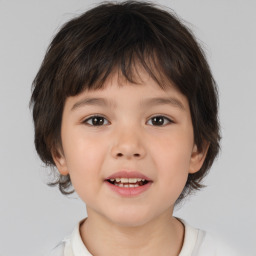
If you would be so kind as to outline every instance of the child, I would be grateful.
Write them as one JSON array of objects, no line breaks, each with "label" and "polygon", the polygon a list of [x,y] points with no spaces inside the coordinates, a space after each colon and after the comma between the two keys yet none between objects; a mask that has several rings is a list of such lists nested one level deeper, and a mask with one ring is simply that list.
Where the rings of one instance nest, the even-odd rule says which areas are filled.
[{"label": "child", "polygon": [[58,169],[59,178],[51,184],[59,186],[60,191],[64,194],[72,193],[71,184],[86,205],[88,217],[79,222],[72,235],[61,242],[51,254],[60,256],[111,255],[146,255],[193,256],[230,255],[222,251],[207,233],[189,226],[186,222],[172,216],[174,206],[192,192],[202,187],[201,181],[207,173],[219,151],[219,135],[217,91],[211,72],[203,53],[190,31],[180,22],[176,16],[149,3],[134,1],[120,3],[104,3],[65,24],[52,41],[41,67],[35,79],[31,101],[35,128],[35,143],[36,149],[43,162]]}]

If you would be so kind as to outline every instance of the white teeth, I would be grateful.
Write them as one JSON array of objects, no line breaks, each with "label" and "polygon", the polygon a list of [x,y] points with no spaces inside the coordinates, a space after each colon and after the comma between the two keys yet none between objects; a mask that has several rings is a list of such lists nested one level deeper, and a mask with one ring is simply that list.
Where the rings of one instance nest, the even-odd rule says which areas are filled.
[{"label": "white teeth", "polygon": [[116,178],[114,179],[110,179],[111,182],[115,182],[128,183],[134,183],[134,184],[138,182],[143,181],[144,183],[145,179],[137,178]]},{"label": "white teeth", "polygon": [[[121,183],[129,183],[129,179],[127,178],[121,178]],[[117,179],[116,178],[116,180],[117,180]]]},{"label": "white teeth", "polygon": [[139,187],[139,185],[138,184],[134,184],[133,186],[133,184],[129,184],[129,187]]},{"label": "white teeth", "polygon": [[132,185],[134,184],[125,184],[125,185],[121,183],[119,184],[114,184],[119,187],[123,187],[128,188],[128,187],[132,188],[135,187],[139,187],[139,185],[138,184]]}]

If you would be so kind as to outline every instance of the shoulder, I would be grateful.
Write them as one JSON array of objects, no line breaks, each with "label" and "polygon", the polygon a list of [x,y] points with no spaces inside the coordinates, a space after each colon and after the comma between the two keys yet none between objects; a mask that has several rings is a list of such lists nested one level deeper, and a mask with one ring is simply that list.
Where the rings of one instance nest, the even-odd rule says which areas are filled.
[{"label": "shoulder", "polygon": [[205,237],[200,247],[199,254],[198,256],[208,255],[210,251],[212,251],[216,254],[212,254],[215,256],[239,256],[239,255],[238,251],[237,251],[227,243],[224,241],[220,239],[215,235],[208,233],[206,233]]},{"label": "shoulder", "polygon": [[75,227],[71,235],[67,237],[62,241],[52,250],[50,254],[46,255],[47,256],[92,256],[87,249],[83,243],[82,238],[81,238],[79,229],[80,225],[84,220],[81,220]]},{"label": "shoulder", "polygon": [[61,242],[52,249],[52,251],[48,254],[44,256],[64,256],[65,241],[63,241]]},{"label": "shoulder", "polygon": [[64,239],[52,249],[50,253],[44,256],[74,256],[72,251],[71,248],[71,236],[68,237]]},{"label": "shoulder", "polygon": [[233,249],[224,242],[215,236],[202,230],[195,228],[191,226],[186,222],[182,220],[180,220],[183,224],[185,227],[185,233],[183,246],[179,256],[239,256],[239,253]]}]

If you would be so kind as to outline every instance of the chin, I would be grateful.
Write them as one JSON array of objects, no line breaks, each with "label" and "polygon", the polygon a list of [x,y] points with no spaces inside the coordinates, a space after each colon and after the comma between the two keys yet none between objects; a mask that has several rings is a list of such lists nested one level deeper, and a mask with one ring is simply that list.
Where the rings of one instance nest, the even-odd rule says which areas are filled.
[{"label": "chin", "polygon": [[111,221],[115,224],[119,226],[126,227],[137,227],[142,226],[151,221],[153,217],[152,214],[151,215],[149,211],[139,211],[138,209],[133,211],[132,212],[130,208],[129,210],[125,211],[115,212],[110,218]]}]

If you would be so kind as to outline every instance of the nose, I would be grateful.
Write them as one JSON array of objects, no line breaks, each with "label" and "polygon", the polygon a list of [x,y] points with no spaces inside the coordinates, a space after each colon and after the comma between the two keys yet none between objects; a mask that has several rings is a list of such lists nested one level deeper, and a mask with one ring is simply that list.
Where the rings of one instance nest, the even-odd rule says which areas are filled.
[{"label": "nose", "polygon": [[114,141],[111,150],[112,157],[116,158],[117,159],[121,158],[130,159],[141,159],[145,157],[146,153],[146,151],[144,145],[142,136],[132,129],[124,128],[120,133],[116,133]]}]

